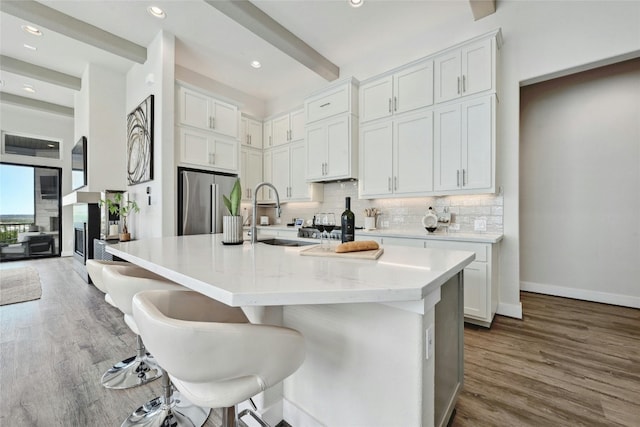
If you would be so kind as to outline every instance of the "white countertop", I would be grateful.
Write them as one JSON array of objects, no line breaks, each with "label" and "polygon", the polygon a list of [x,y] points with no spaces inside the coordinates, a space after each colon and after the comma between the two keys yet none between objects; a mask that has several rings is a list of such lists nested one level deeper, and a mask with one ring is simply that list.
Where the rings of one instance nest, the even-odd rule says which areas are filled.
[{"label": "white countertop", "polygon": [[231,306],[255,306],[418,301],[459,272],[476,257],[472,252],[387,246],[379,260],[362,260],[304,256],[298,253],[306,247],[271,246],[263,243],[251,244],[247,242],[238,246],[222,245],[222,234],[179,236],[138,240],[106,246],[108,252]]},{"label": "white countertop", "polygon": [[[467,242],[490,243],[492,244],[500,242],[503,238],[503,234],[478,232],[479,233],[446,232],[438,231],[434,233],[429,233],[425,230],[399,229],[386,228],[373,230],[355,229],[356,236],[391,237],[430,240],[461,241]],[[268,230],[297,231],[297,227],[282,225],[271,225],[269,226],[258,226],[258,229]]]}]

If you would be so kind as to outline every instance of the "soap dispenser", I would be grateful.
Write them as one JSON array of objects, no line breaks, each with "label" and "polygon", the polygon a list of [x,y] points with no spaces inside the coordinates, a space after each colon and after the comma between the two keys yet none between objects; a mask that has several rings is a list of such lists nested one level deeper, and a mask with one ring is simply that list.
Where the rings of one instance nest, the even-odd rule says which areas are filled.
[{"label": "soap dispenser", "polygon": [[429,209],[427,213],[422,219],[422,223],[426,230],[430,233],[432,233],[437,230],[438,226],[438,218],[431,207],[429,207]]}]

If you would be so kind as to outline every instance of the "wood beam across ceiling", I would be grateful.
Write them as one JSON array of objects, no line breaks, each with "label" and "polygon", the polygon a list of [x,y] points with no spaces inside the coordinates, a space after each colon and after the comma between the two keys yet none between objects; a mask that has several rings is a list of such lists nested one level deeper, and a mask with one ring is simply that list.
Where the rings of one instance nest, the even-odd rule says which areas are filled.
[{"label": "wood beam across ceiling", "polygon": [[141,46],[85,22],[72,17],[32,0],[1,0],[0,5],[0,11],[44,27],[63,35],[88,44],[111,53],[141,64],[145,63],[147,58],[147,49]]},{"label": "wood beam across ceiling", "polygon": [[476,21],[496,12],[496,0],[469,0],[470,5],[474,19]]},{"label": "wood beam across ceiling", "polygon": [[340,71],[338,66],[334,64],[310,46],[249,1],[245,0],[224,1],[216,0],[206,0],[204,1],[222,13],[305,66],[327,80],[332,81],[338,78]]},{"label": "wood beam across ceiling", "polygon": [[74,117],[74,108],[64,106],[39,100],[2,92],[0,92],[0,102],[42,111],[66,116],[70,117]]},{"label": "wood beam across ceiling", "polygon": [[81,78],[66,74],[19,60],[8,56],[0,55],[0,70],[1,70],[28,77],[74,90],[81,90]]}]

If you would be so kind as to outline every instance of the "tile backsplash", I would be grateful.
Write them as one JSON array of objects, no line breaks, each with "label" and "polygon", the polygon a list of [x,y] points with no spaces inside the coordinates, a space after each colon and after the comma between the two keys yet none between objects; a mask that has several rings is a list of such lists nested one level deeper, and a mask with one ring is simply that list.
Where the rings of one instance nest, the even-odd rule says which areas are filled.
[{"label": "tile backsplash", "polygon": [[[358,199],[358,181],[324,184],[324,202],[286,203],[282,205],[282,225],[291,222],[293,218],[311,219],[318,212],[334,212],[338,221],[345,206],[345,197],[351,196],[351,209],[356,217],[356,226],[364,226],[364,209],[375,207],[381,212],[377,220],[377,229],[387,228],[406,231],[415,230],[423,231],[422,218],[430,206],[439,214],[447,208],[452,215],[451,222],[459,225],[459,230],[449,232],[474,232],[474,221],[480,219],[486,221],[486,233],[503,233],[503,197],[499,194],[447,196],[411,198]],[[270,223],[275,225],[275,210],[271,207],[260,207],[257,214],[270,216]],[[247,210],[243,213],[250,215],[251,209],[250,205],[243,206]]]}]

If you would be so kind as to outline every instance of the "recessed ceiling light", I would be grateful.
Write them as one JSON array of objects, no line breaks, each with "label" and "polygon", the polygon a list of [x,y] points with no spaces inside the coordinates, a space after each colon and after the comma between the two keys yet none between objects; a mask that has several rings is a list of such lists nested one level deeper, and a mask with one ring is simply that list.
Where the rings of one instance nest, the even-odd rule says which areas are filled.
[{"label": "recessed ceiling light", "polygon": [[38,36],[42,36],[42,32],[36,27],[31,25],[22,25],[21,27],[23,30],[24,31],[32,35]]},{"label": "recessed ceiling light", "polygon": [[35,93],[36,91],[33,87],[33,86],[28,84],[24,84],[23,86],[23,90],[30,93]]},{"label": "recessed ceiling light", "polygon": [[261,68],[261,66],[262,66],[260,62],[256,60],[253,60],[250,64],[253,68],[257,68],[255,69]]},{"label": "recessed ceiling light", "polygon": [[25,43],[25,44],[22,45],[27,49],[34,51],[38,50],[37,49],[37,47],[30,45]]},{"label": "recessed ceiling light", "polygon": [[162,19],[166,18],[166,14],[163,9],[160,8],[156,6],[149,6],[147,9],[149,13],[153,16],[157,18]]},{"label": "recessed ceiling light", "polygon": [[355,8],[362,6],[364,0],[348,0],[349,5]]}]

